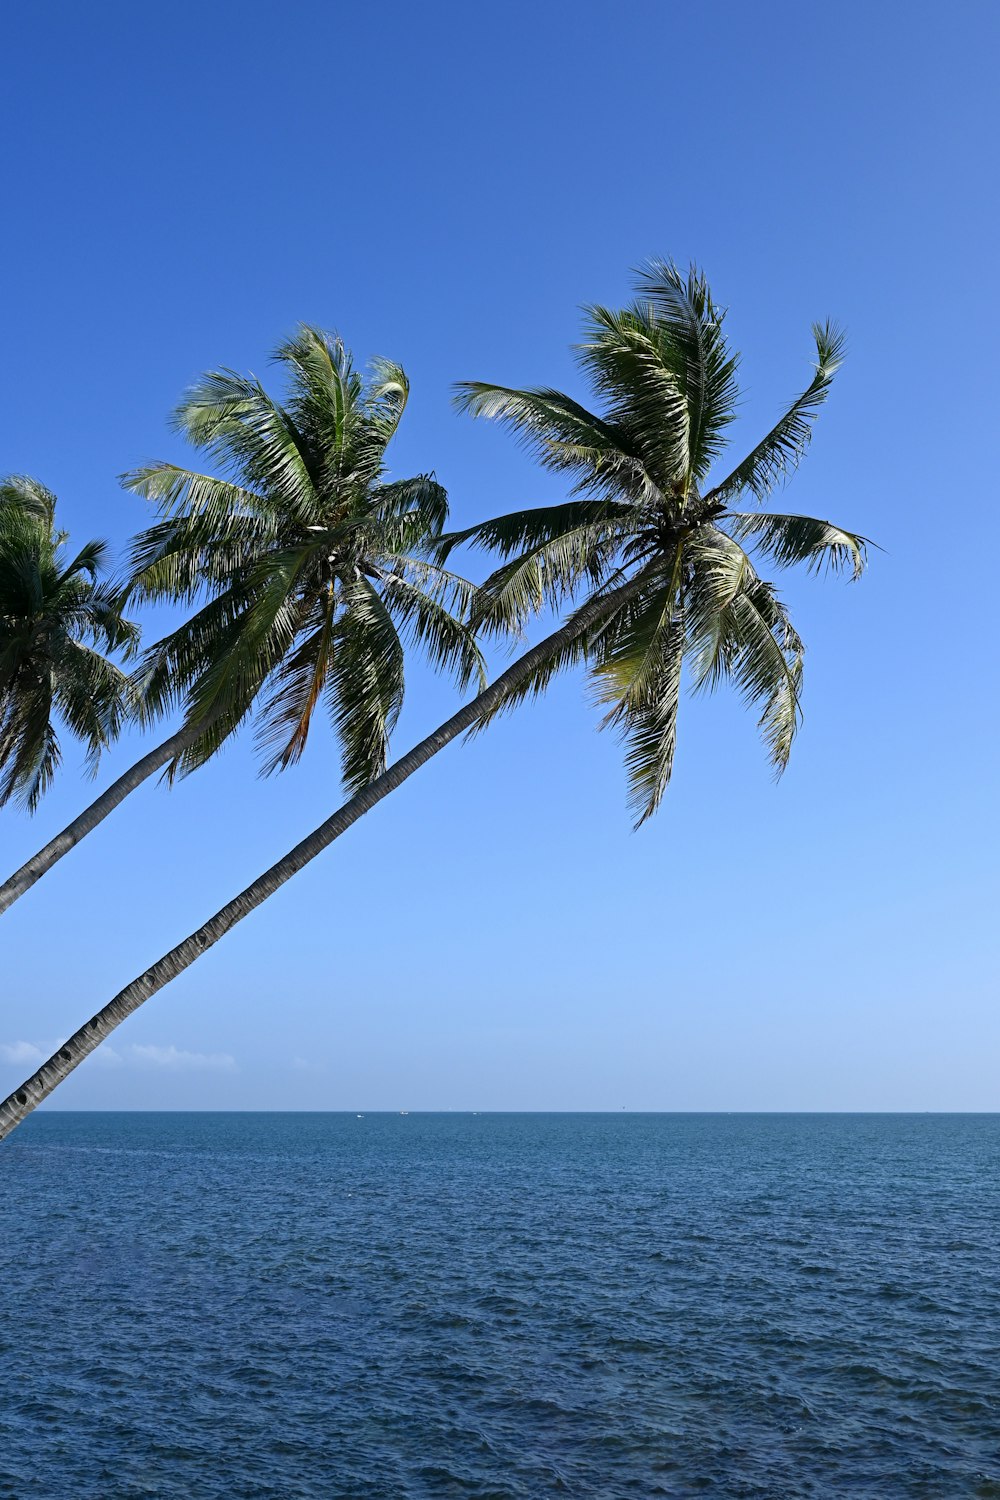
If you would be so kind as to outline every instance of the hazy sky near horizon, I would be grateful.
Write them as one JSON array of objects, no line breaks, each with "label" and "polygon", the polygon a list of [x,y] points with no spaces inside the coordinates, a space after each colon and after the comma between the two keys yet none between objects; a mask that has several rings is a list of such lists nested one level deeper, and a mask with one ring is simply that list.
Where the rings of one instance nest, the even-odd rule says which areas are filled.
[{"label": "hazy sky near horizon", "polygon": [[[572,678],[471,744],[448,749],[141,1012],[54,1097],[61,1108],[998,1109],[995,573],[997,378],[996,76],[1000,13],[991,3],[889,5],[508,3],[502,6],[189,3],[38,5],[7,12],[2,122],[4,200],[0,471],[35,473],[54,489],[73,538],[107,535],[119,554],[147,514],[115,477],[145,457],[189,458],[165,420],[187,384],[212,365],[266,373],[269,349],[301,319],[339,330],[360,358],[391,354],[408,369],[413,397],[391,459],[398,474],[433,468],[449,488],[456,524],[562,494],[504,434],[454,412],[449,388],[463,377],[559,385],[587,398],[570,355],[583,302],[627,299],[631,267],[652,255],[702,263],[728,316],[747,394],[732,440],[747,447],[809,376],[810,322],[832,314],[848,327],[849,354],[804,466],[779,505],[837,519],[881,543],[861,585],[783,574],[782,584],[808,648],[804,727],[784,781],[773,784],[751,719],[730,696],[684,701],[676,776],[658,819],[631,833],[619,749]],[[173,790],[149,784],[3,919],[0,929],[0,1091],[341,802],[333,740],[320,728],[297,770],[259,782],[248,738]],[[90,799],[74,753],[36,818],[0,812],[4,875]],[[414,664],[398,752],[451,711],[453,690]],[[135,738],[105,758],[98,786],[135,759]]]}]

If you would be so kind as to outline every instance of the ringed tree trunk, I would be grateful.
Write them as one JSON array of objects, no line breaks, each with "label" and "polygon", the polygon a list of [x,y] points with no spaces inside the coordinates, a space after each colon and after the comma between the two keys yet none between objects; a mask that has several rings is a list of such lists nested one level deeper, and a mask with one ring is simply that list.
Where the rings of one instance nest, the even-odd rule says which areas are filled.
[{"label": "ringed tree trunk", "polygon": [[547,659],[643,588],[646,569],[612,592],[590,601],[568,622],[523,655],[492,684],[365,787],[216,914],[121,991],[76,1032],[17,1089],[0,1104],[0,1141],[4,1138],[62,1082],[122,1022],[185,969],[437,753],[496,708],[507,692],[529,677]]},{"label": "ringed tree trunk", "polygon": [[198,738],[199,729],[186,726],[141,758],[80,814],[4,882],[0,886],[0,915],[4,912],[116,808],[151,775],[183,751]]}]

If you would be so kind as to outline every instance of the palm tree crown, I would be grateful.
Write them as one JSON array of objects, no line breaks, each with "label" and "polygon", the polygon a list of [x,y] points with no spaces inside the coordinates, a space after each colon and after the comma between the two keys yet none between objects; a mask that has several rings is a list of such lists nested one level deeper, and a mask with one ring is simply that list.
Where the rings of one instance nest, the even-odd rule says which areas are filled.
[{"label": "palm tree crown", "polygon": [[268,770],[283,768],[302,755],[316,705],[323,699],[341,744],[345,783],[353,790],[370,782],[386,765],[389,735],[403,703],[404,641],[409,637],[465,684],[482,680],[482,658],[463,619],[471,597],[471,586],[433,561],[429,552],[447,517],[447,494],[431,473],[394,481],[386,475],[385,454],[406,406],[409,385],[401,367],[383,359],[373,360],[364,378],[339,339],[305,326],[274,355],[288,376],[288,397],[279,405],[256,379],[225,370],[207,374],[175,413],[175,426],[222,470],[221,475],[204,474],[163,462],[125,475],[126,487],[159,503],[161,519],[137,539],[132,556],[130,592],[137,597],[201,603],[193,617],[147,652],[135,677],[145,714],[150,717],[183,700],[188,722],[205,728],[179,760],[183,771],[203,762],[244,721],[266,689],[257,724]]},{"label": "palm tree crown", "polygon": [[[823,519],[732,508],[742,499],[760,502],[795,468],[809,440],[812,420],[825,398],[842,353],[843,340],[834,327],[815,325],[816,367],[810,384],[752,451],[720,478],[712,479],[737,402],[737,358],[723,335],[724,310],[714,303],[704,276],[657,260],[639,274],[636,300],[622,312],[591,306],[578,358],[601,403],[599,415],[553,388],[515,389],[475,381],[458,386],[460,407],[507,424],[550,469],[572,477],[571,498],[561,505],[512,513],[441,539],[440,558],[462,541],[489,547],[508,560],[481,587],[472,614],[478,628],[506,635],[520,630],[534,610],[572,598],[583,583],[607,606],[595,623],[591,606],[585,626],[507,697],[504,706],[542,689],[556,671],[574,661],[587,661],[596,696],[625,739],[631,803],[640,824],[657,808],[672,771],[682,670],[686,662],[695,690],[728,678],[759,712],[759,725],[776,770],[784,769],[799,720],[803,646],[773,585],[759,575],[751,554],[779,564],[863,571],[866,540]],[[641,586],[621,596],[621,585],[631,579]]]},{"label": "palm tree crown", "polygon": [[139,637],[136,628],[122,617],[118,595],[101,577],[106,557],[105,543],[93,540],[67,561],[67,535],[54,529],[55,497],[34,478],[13,475],[0,482],[0,806],[14,798],[33,812],[62,759],[56,722],[58,718],[84,743],[92,769],[102,751],[118,734],[126,706],[128,679],[101,651],[133,650]]}]

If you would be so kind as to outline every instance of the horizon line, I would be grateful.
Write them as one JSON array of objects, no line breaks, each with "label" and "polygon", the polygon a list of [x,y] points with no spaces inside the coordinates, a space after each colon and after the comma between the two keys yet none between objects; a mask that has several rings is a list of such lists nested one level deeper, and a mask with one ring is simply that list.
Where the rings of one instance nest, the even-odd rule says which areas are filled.
[{"label": "horizon line", "polygon": [[753,1108],[675,1109],[608,1108],[578,1109],[541,1109],[448,1107],[401,1109],[381,1107],[298,1108],[208,1108],[163,1107],[158,1109],[41,1106],[31,1113],[35,1115],[73,1114],[78,1115],[121,1114],[140,1115],[177,1114],[202,1115],[382,1115],[393,1117],[416,1115],[600,1115],[617,1116],[623,1114],[638,1116],[751,1115],[783,1116],[788,1115],[848,1115],[915,1116],[932,1115],[989,1116],[1000,1115],[1000,1109],[958,1109],[936,1108],[912,1109],[862,1109],[840,1108],[816,1109],[757,1109]]}]

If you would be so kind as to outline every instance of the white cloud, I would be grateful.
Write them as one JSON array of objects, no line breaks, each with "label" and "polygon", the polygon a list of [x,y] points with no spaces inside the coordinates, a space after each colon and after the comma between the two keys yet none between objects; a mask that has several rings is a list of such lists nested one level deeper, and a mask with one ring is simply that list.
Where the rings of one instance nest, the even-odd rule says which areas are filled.
[{"label": "white cloud", "polygon": [[237,1065],[234,1057],[227,1053],[209,1054],[178,1049],[175,1045],[164,1046],[133,1044],[128,1050],[130,1057],[141,1064],[181,1069],[213,1069],[223,1071],[237,1071]]},{"label": "white cloud", "polygon": [[47,1054],[38,1047],[28,1041],[19,1041],[8,1044],[0,1044],[0,1060],[12,1064],[22,1065],[37,1064],[45,1060]]},{"label": "white cloud", "polygon": [[97,1065],[117,1067],[121,1065],[125,1060],[121,1052],[106,1043],[98,1047],[85,1061]]},{"label": "white cloud", "polygon": [[290,1066],[297,1071],[318,1072],[326,1072],[325,1064],[317,1061],[311,1061],[301,1056],[297,1055],[291,1059]]},{"label": "white cloud", "polygon": [[[167,1046],[134,1044],[119,1050],[106,1043],[96,1049],[84,1062],[107,1067],[118,1067],[125,1065],[144,1067],[159,1067],[178,1070],[203,1069],[231,1072],[238,1071],[235,1058],[228,1053],[210,1054],[181,1049],[172,1044]],[[62,1043],[58,1040],[41,1047],[24,1040],[0,1045],[0,1062],[21,1067],[35,1067],[53,1054]]]}]

